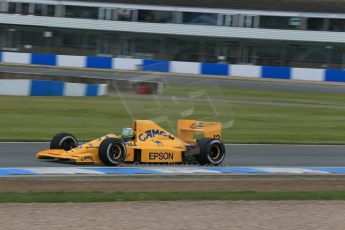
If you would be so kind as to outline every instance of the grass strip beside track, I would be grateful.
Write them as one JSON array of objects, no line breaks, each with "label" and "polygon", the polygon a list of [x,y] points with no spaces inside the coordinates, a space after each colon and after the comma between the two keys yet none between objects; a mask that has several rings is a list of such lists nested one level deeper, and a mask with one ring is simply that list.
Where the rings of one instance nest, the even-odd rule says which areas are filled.
[{"label": "grass strip beside track", "polygon": [[345,200],[345,193],[341,191],[337,192],[160,192],[138,193],[107,193],[85,192],[22,192],[24,193],[16,192],[0,193],[0,203],[62,203],[71,202],[75,203],[90,202],[105,202],[128,201],[204,201],[229,200],[233,201],[242,200],[246,201],[261,200],[273,201],[288,200]]},{"label": "grass strip beside track", "polygon": [[[169,123],[162,123],[163,127],[173,132],[176,127],[176,121],[182,117],[180,112],[191,113],[186,119],[196,119],[226,122],[232,121],[232,127],[222,131],[222,140],[226,142],[243,143],[283,143],[306,144],[345,144],[345,94],[308,93],[284,91],[243,89],[231,87],[220,87],[208,86],[207,88],[198,86],[168,85],[165,90],[165,96],[175,95],[181,97],[180,102],[163,97],[158,100],[128,97],[125,101],[118,97],[22,97],[0,96],[0,141],[49,141],[54,134],[60,132],[69,132],[75,135],[79,140],[86,141],[91,140],[108,133],[119,133],[123,127],[130,127],[133,119],[167,119]],[[207,97],[201,97],[189,102],[190,92],[204,93]],[[131,116],[127,112],[130,107]]]}]

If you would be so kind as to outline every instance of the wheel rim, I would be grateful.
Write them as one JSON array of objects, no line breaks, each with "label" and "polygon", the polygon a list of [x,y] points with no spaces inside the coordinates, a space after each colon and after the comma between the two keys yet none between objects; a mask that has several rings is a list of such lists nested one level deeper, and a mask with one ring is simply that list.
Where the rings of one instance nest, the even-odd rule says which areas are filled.
[{"label": "wheel rim", "polygon": [[112,160],[116,161],[120,158],[122,154],[122,150],[120,146],[116,145],[110,145],[108,149],[108,155]]},{"label": "wheel rim", "polygon": [[221,146],[220,146],[216,144],[215,144],[211,147],[210,151],[209,156],[210,157],[212,161],[216,162],[220,161],[223,157],[223,154]]},{"label": "wheel rim", "polygon": [[62,148],[67,151],[72,149],[75,148],[75,144],[76,145],[74,140],[72,139],[68,139],[63,142],[62,143]]}]

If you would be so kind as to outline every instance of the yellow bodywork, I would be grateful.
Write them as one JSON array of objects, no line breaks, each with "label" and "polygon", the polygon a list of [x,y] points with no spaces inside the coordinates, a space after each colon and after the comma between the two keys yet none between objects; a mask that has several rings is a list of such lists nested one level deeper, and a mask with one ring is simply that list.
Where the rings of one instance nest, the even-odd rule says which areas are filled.
[{"label": "yellow bodywork", "polygon": [[[205,122],[190,120],[179,120],[178,122],[177,137],[159,126],[152,121],[148,120],[135,120],[133,123],[133,128],[135,132],[135,136],[133,140],[125,141],[127,152],[125,162],[158,163],[178,163],[183,161],[183,153],[187,150],[187,146],[195,146],[194,133],[201,133],[206,138],[213,138],[220,139],[221,131],[221,122]],[[98,149],[102,141],[107,138],[121,138],[120,136],[113,134],[109,134],[78,146],[68,151],[61,149],[52,149],[41,151],[35,156],[40,159],[49,158],[65,160],[71,160],[77,163],[91,163],[100,164],[101,162],[98,155]]]}]

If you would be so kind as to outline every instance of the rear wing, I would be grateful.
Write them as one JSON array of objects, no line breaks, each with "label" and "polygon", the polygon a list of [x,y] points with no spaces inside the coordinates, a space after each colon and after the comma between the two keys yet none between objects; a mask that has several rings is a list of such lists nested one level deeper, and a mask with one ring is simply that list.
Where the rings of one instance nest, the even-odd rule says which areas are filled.
[{"label": "rear wing", "polygon": [[204,138],[209,138],[220,139],[221,137],[221,122],[208,122],[192,120],[179,120],[178,122],[177,133],[179,138],[184,141],[188,143],[190,143],[195,142],[194,135],[196,133],[200,133],[202,134]]}]

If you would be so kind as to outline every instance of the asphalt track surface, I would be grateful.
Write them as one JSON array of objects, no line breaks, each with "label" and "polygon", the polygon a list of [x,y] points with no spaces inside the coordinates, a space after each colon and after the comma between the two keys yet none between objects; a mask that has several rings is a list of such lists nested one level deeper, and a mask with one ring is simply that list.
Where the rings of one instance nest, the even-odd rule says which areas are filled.
[{"label": "asphalt track surface", "polygon": [[4,66],[0,66],[0,72],[10,73],[37,74],[48,76],[68,76],[72,78],[75,77],[101,78],[106,79],[125,79],[162,82],[174,84],[185,84],[213,86],[224,86],[244,88],[255,89],[287,90],[289,91],[304,92],[336,93],[345,93],[345,85],[330,85],[305,83],[288,82],[270,81],[261,81],[230,79],[232,80],[213,78],[211,77],[208,79],[198,77],[184,76],[180,77],[170,76],[165,76],[153,75],[116,73],[111,71],[103,71],[87,70],[87,71],[67,69],[46,68],[34,67]]},{"label": "asphalt track surface", "polygon": [[[226,144],[227,154],[223,165],[238,167],[254,166],[277,167],[345,167],[345,146],[335,145],[275,145],[237,144]],[[76,166],[73,164],[65,163],[49,160],[39,160],[34,157],[36,152],[49,148],[49,143],[0,143],[0,167],[71,167]]]},{"label": "asphalt track surface", "polygon": [[[249,166],[288,167],[345,167],[345,146],[311,145],[227,145],[227,155],[224,162],[226,166],[242,167]],[[334,93],[345,93],[345,85],[329,85],[305,83],[268,81],[256,81],[232,79],[233,80],[215,79],[204,79],[196,77],[187,76],[181,77],[152,75],[134,74],[117,73],[109,71],[103,72],[90,70],[86,71],[49,68],[39,68],[11,66],[0,66],[0,72],[42,74],[40,75],[53,76],[85,77],[94,78],[145,80],[177,84],[176,83],[199,85],[207,85],[237,87],[242,88],[259,89],[283,90],[305,92]],[[0,143],[0,167],[59,167],[74,166],[73,164],[69,164],[47,160],[37,160],[34,153],[48,148],[49,143]]]}]

